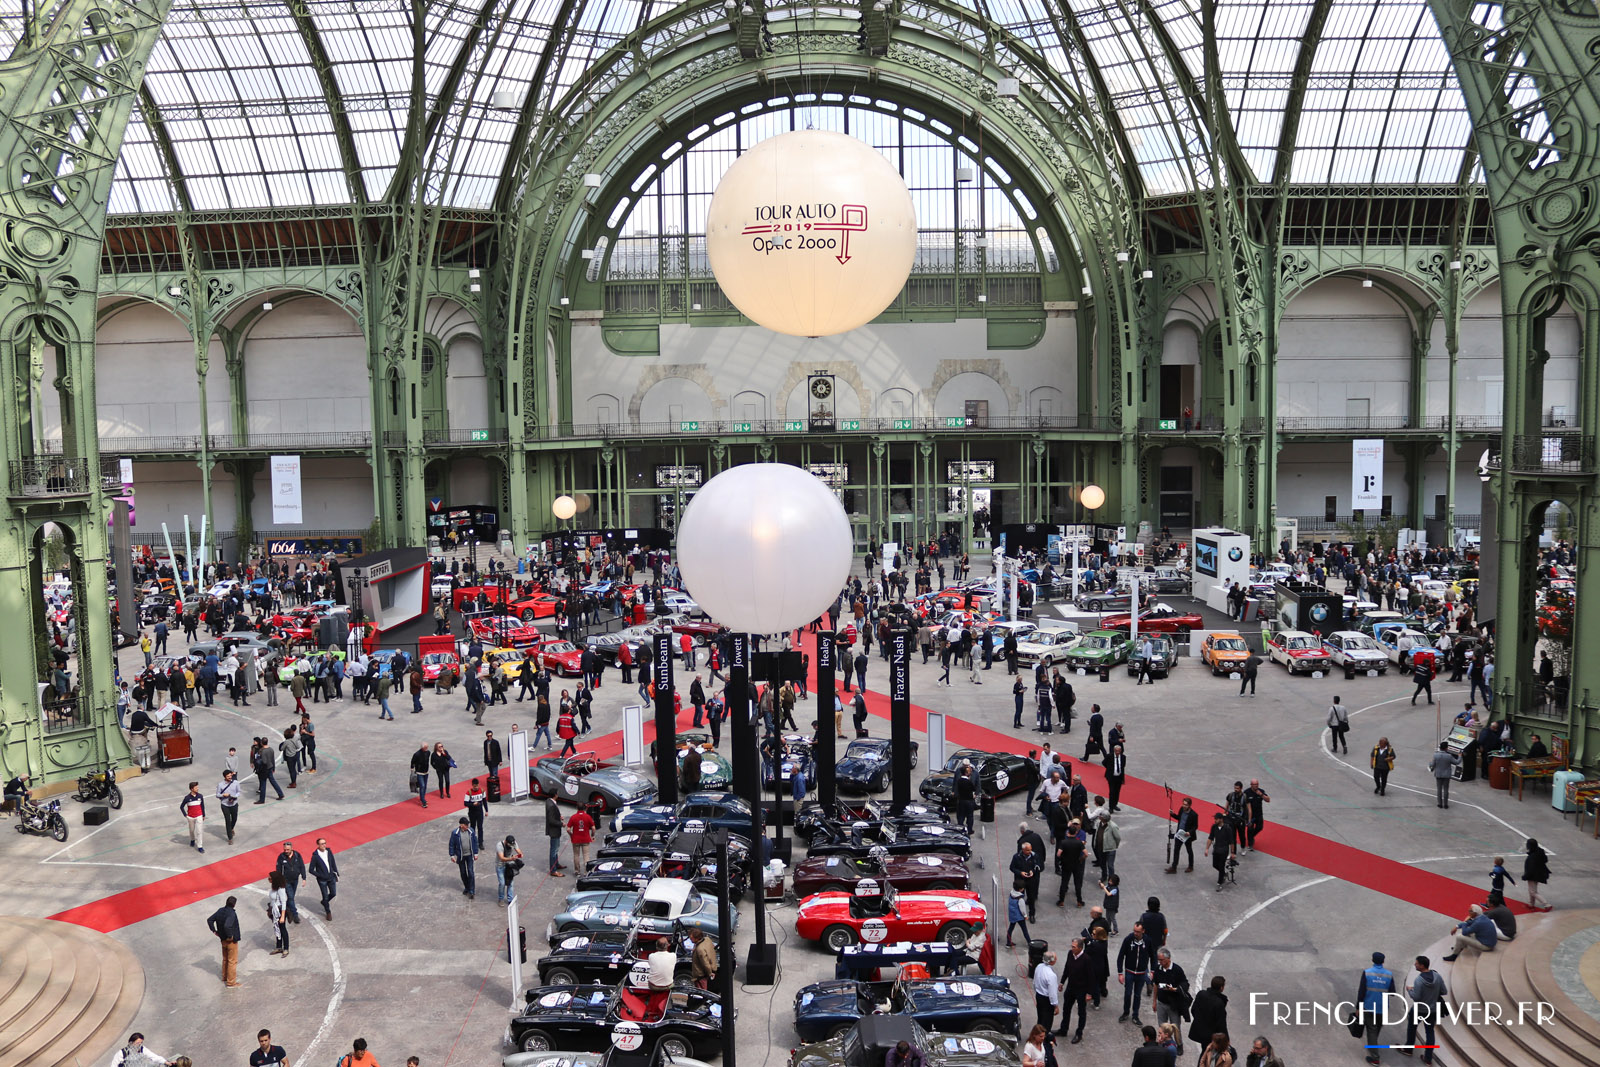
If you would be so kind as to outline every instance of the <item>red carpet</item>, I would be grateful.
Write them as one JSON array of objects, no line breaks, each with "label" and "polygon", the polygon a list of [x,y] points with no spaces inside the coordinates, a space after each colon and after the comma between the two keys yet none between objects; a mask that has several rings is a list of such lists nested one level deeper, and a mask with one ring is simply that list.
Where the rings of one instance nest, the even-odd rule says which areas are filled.
[{"label": "red carpet", "polygon": [[[1469,905],[1483,901],[1486,890],[1272,822],[1270,817],[1265,831],[1257,840],[1258,851],[1454,918],[1465,917]],[[108,933],[208,898],[218,897],[251,882],[265,883],[283,843],[276,839],[268,845],[58,913],[51,918]],[[440,819],[459,809],[454,800],[422,810],[414,797],[344,821],[290,836],[304,856],[322,836],[337,853]],[[947,720],[947,740],[954,745],[984,750],[1025,753],[1039,744],[949,716]],[[1129,776],[1121,794],[1121,804],[1165,818],[1168,809],[1162,786]],[[621,753],[621,731],[590,738],[581,748],[607,758]],[[1081,773],[1090,792],[1105,792],[1103,767],[1073,759],[1074,773]],[[868,712],[887,720],[890,705],[886,695],[867,690]],[[927,709],[912,704],[912,729],[925,732]],[[1196,799],[1204,830],[1216,805]],[[654,738],[654,720],[646,715],[645,744]],[[999,715],[1010,714],[1011,703],[996,701]],[[815,659],[814,638],[807,634],[804,641]],[[692,712],[684,710],[679,725],[686,725]],[[1229,783],[1218,780],[1216,792],[1225,792]],[[1520,904],[1508,901],[1514,911],[1526,911]],[[875,670],[884,670],[883,662],[874,658]],[[508,769],[502,769],[502,782],[508,780]],[[1068,736],[1081,740],[1081,732]]]},{"label": "red carpet", "polygon": [[[1295,829],[1274,824],[1268,807],[1266,828],[1256,839],[1256,851],[1458,919],[1466,917],[1470,905],[1484,901],[1487,890]],[[1023,753],[1039,748],[1045,738],[1022,739],[948,715],[945,722],[948,744],[987,751]],[[1076,716],[1075,731],[1071,735],[1051,734],[1052,745],[1067,741],[1062,757],[1072,756],[1073,773],[1081,775],[1091,795],[1106,795],[1104,769],[1099,763],[1079,761],[1076,748],[1087,738],[1086,715]],[[1169,810],[1164,788],[1160,784],[1127,776],[1119,803],[1164,818]],[[996,715],[1004,718],[1012,713],[1008,678],[999,662],[991,674],[1008,681],[1002,688],[1004,699],[993,702]],[[889,713],[889,697],[868,689],[866,700],[869,713],[887,720]],[[1202,835],[1206,832],[1217,805],[1194,798]],[[913,730],[925,731],[927,710],[912,704],[911,723]],[[1234,776],[1221,774],[1213,790],[1218,796],[1230,790]],[[873,672],[886,673],[887,663],[874,657]],[[1140,889],[1137,895],[1160,891],[1161,882]],[[1508,898],[1507,902],[1514,912],[1526,912],[1528,908]],[[814,638],[807,633],[804,641],[815,660]],[[1196,869],[1210,871],[1209,860],[1200,859]],[[1025,709],[1025,721],[1030,721],[1035,713],[1031,703]],[[1174,791],[1173,802],[1178,804],[1185,794]],[[845,700],[846,719],[851,712]]]}]

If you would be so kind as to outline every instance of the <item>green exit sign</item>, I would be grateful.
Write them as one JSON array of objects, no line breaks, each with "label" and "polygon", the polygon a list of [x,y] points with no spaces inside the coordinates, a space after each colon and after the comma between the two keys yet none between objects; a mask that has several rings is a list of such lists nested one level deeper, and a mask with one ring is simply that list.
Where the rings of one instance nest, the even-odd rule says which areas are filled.
[{"label": "green exit sign", "polygon": [[840,428],[845,431],[856,431],[860,430],[860,420],[843,420],[840,424]]},{"label": "green exit sign", "polygon": [[909,430],[913,429],[913,420],[909,418],[893,419],[892,428],[896,430]]},{"label": "green exit sign", "polygon": [[470,433],[470,440],[474,442],[484,442],[489,440],[490,435],[488,430],[472,430]]},{"label": "green exit sign", "polygon": [[1163,419],[1158,421],[1158,430],[1176,430],[1178,427],[1177,420],[1171,419]]},{"label": "green exit sign", "polygon": [[804,430],[804,424],[803,420],[791,420],[784,423],[784,430],[787,432],[796,432]]},{"label": "green exit sign", "polygon": [[944,422],[945,428],[965,428],[967,421],[964,416],[946,416]]},{"label": "green exit sign", "polygon": [[731,432],[738,433],[747,433],[752,432],[752,423],[748,422],[736,422],[731,424]]},{"label": "green exit sign", "polygon": [[680,432],[698,432],[700,429],[700,423],[697,421],[682,421],[680,424]]}]

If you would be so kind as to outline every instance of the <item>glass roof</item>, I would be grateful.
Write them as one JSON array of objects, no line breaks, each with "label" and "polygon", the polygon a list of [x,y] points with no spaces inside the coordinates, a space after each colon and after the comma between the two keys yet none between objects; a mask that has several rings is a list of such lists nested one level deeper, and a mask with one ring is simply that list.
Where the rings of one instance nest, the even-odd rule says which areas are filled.
[{"label": "glass roof", "polygon": [[[323,55],[353,144],[356,188],[369,201],[388,196],[403,154],[412,103],[414,38],[408,0],[176,0],[149,65],[144,87],[161,121],[140,104],[127,134],[109,205],[113,213],[170,211],[177,205],[161,138],[169,143],[188,203],[197,210],[350,203],[353,193],[341,147],[339,118],[317,70]],[[1426,0],[1334,0],[1309,67],[1310,77],[1298,130],[1284,131],[1290,88],[1315,0],[1215,0],[1216,56],[1229,117],[1254,180],[1322,184],[1444,184],[1457,182],[1472,127]],[[1175,193],[1211,184],[1201,0],[951,0],[1008,29],[1093,107],[1110,111],[1148,194]],[[561,0],[438,0],[425,6],[419,105],[435,132],[425,151],[436,175],[423,195],[456,207],[486,207],[492,202],[526,94],[551,38]],[[660,17],[681,0],[582,0],[538,91],[548,101],[575,83],[590,63],[649,19]],[[791,32],[820,8],[770,0],[773,33]],[[22,0],[0,0],[0,46],[14,42]],[[462,68],[447,114],[434,114],[457,63]],[[1278,157],[1286,138],[1295,144],[1285,172]],[[901,0],[911,17],[923,0]],[[475,48],[464,47],[482,19]]]}]

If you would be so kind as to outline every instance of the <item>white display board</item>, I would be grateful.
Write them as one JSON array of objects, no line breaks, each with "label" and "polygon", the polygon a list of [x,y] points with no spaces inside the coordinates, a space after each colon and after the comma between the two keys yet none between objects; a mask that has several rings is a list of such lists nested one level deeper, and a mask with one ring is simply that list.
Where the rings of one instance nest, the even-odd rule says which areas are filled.
[{"label": "white display board", "polygon": [[1384,455],[1385,440],[1381,439],[1362,439],[1353,441],[1352,466],[1352,510],[1381,510],[1383,493]]},{"label": "white display board", "polygon": [[303,523],[301,472],[301,456],[270,456],[269,465],[273,524],[278,525],[297,525]]},{"label": "white display board", "polygon": [[895,542],[886,542],[882,545],[880,556],[882,571],[886,576],[895,572],[894,560],[899,551],[899,544]]},{"label": "white display board", "polygon": [[623,707],[623,758],[626,765],[635,766],[645,763],[645,747],[643,735],[644,718],[646,709],[644,705],[628,705]]},{"label": "white display board", "polygon": [[[511,965],[511,1008],[514,1012],[522,1009],[522,972],[521,947],[518,932],[519,907],[517,899],[514,894],[507,907],[507,933],[509,950],[508,954]],[[526,763],[524,762],[524,778],[526,778]]]},{"label": "white display board", "polygon": [[509,735],[508,743],[509,747],[508,758],[511,775],[511,787],[510,800],[515,801],[531,796],[529,756],[530,755],[529,737],[526,731],[519,729]]},{"label": "white display board", "polygon": [[932,768],[943,767],[947,759],[946,748],[945,714],[931,711],[927,714],[928,751],[925,766]]}]

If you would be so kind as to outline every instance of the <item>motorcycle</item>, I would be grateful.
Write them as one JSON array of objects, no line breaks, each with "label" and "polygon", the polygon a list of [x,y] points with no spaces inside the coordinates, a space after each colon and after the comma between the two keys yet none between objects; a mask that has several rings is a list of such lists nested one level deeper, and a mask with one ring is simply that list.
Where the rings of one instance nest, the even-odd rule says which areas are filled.
[{"label": "motorcycle", "polygon": [[18,819],[15,829],[20,833],[31,833],[49,836],[59,843],[67,841],[68,831],[66,821],[60,813],[60,801],[54,800],[44,803],[22,800],[18,806]]},{"label": "motorcycle", "polygon": [[106,770],[93,772],[87,775],[79,777],[77,781],[77,791],[73,795],[73,799],[82,802],[104,799],[112,809],[119,809],[122,805],[122,795],[115,779],[116,763],[109,761]]}]

